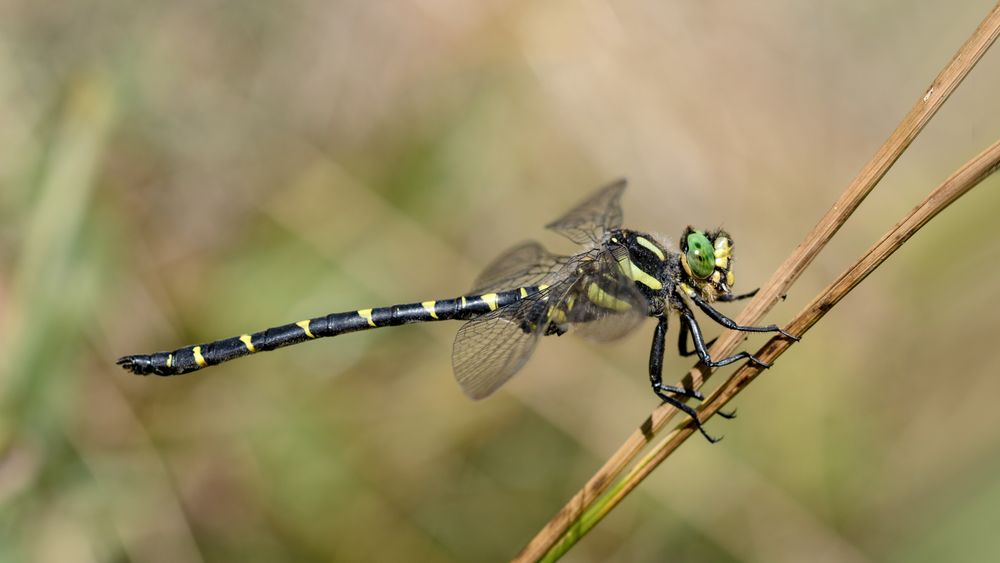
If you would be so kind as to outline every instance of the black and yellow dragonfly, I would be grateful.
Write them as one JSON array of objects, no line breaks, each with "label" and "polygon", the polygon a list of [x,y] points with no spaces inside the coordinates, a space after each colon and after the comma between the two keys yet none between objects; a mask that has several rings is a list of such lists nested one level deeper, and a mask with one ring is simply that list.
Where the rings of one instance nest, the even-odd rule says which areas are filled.
[{"label": "black and yellow dragonfly", "polygon": [[[363,330],[418,322],[466,320],[457,332],[452,355],[454,374],[464,393],[477,400],[491,395],[523,367],[541,336],[561,335],[571,330],[593,340],[606,341],[624,336],[649,316],[657,319],[649,360],[649,376],[654,394],[689,415],[706,438],[715,441],[702,427],[695,410],[678,397],[704,398],[699,392],[663,383],[661,373],[669,313],[680,315],[678,350],[685,356],[696,354],[707,366],[720,367],[743,359],[765,367],[769,366],[745,351],[717,360],[711,358],[689,302],[726,328],[748,332],[775,332],[798,339],[776,326],[741,326],[711,306],[714,301],[731,301],[752,296],[755,292],[735,296],[730,289],[734,283],[732,238],[722,230],[702,231],[687,227],[680,240],[680,252],[672,251],[651,235],[623,228],[620,200],[627,182],[621,180],[604,188],[546,227],[583,246],[578,255],[554,255],[532,240],[515,247],[496,259],[479,277],[472,292],[460,297],[335,313],[212,342],[152,354],[123,356],[116,363],[136,374],[180,375],[249,355],[320,338]],[[688,348],[689,335],[695,350]]]}]

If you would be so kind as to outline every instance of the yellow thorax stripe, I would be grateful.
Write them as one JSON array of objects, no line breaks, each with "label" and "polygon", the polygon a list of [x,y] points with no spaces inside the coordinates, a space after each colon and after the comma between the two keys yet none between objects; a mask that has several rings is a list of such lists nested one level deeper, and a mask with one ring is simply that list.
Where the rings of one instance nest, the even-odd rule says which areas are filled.
[{"label": "yellow thorax stripe", "polygon": [[617,311],[626,311],[632,308],[631,304],[622,300],[615,296],[608,293],[594,282],[590,282],[587,287],[587,297],[593,303],[601,307]]},{"label": "yellow thorax stripe", "polygon": [[559,324],[565,323],[567,320],[566,315],[564,311],[553,306],[549,306],[547,313],[547,319],[556,323]]},{"label": "yellow thorax stripe", "polygon": [[663,287],[661,282],[640,268],[632,262],[631,258],[627,256],[617,257],[619,266],[622,272],[631,279],[648,287],[654,290],[659,290]]},{"label": "yellow thorax stripe", "polygon": [[644,247],[652,252],[657,256],[660,261],[665,261],[665,256],[663,252],[656,244],[649,240],[645,238],[640,236],[636,236],[635,240],[639,245]]}]

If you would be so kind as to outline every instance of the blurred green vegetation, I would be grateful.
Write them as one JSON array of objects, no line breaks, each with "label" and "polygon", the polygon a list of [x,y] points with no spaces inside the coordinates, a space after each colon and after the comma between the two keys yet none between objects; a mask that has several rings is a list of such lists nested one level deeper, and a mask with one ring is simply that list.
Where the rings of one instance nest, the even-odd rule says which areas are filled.
[{"label": "blurred green vegetation", "polygon": [[[633,182],[624,200],[627,224],[676,237],[686,224],[726,227],[737,240],[739,290],[762,283],[813,224],[992,5],[980,0],[957,4],[764,2],[746,6],[651,1],[450,2],[141,3],[105,0],[68,4],[7,0],[0,13],[0,561],[203,561],[207,560],[482,561],[512,557],[655,405],[645,373],[650,329],[606,348],[567,338],[547,340],[520,376],[487,402],[470,403],[451,380],[450,343],[457,326],[444,323],[361,333],[268,354],[171,380],[128,376],[112,363],[118,355],[166,349],[329,312],[461,294],[493,255],[530,236],[567,251],[540,228],[598,185],[624,174]],[[1000,359],[989,350],[998,333],[1000,247],[993,222],[1000,200],[995,177],[936,219],[845,301],[738,401],[740,419],[709,425],[728,439],[716,446],[693,440],[568,556],[570,561],[940,561],[984,561],[1000,553],[993,527],[1000,517]],[[1000,133],[1000,55],[992,51],[770,318],[786,320],[936,184]],[[668,354],[668,373],[681,374],[690,363]]]}]

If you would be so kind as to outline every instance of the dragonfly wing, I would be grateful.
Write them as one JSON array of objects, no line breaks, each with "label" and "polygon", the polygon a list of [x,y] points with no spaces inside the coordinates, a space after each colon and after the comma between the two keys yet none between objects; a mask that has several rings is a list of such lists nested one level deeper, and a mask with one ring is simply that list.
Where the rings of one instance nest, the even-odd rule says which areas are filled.
[{"label": "dragonfly wing", "polygon": [[611,251],[593,251],[580,268],[586,273],[577,279],[572,290],[566,293],[559,307],[564,310],[573,332],[587,339],[598,341],[609,341],[623,337],[637,327],[648,315],[648,300],[638,289],[632,279],[623,272],[615,255]]},{"label": "dragonfly wing", "polygon": [[474,284],[473,294],[478,294],[538,285],[549,281],[565,265],[566,257],[556,255],[549,252],[540,244],[534,241],[528,241],[510,249],[498,257],[479,275]]},{"label": "dragonfly wing", "polygon": [[538,340],[550,323],[549,309],[553,296],[563,294],[568,284],[563,283],[529,295],[523,299],[467,322],[460,327],[454,343],[452,360],[455,377],[463,391],[472,399],[482,399],[492,394],[521,369],[533,352]]},{"label": "dragonfly wing", "polygon": [[621,179],[603,188],[558,219],[547,225],[546,228],[553,230],[579,244],[600,243],[604,233],[621,227],[623,218],[620,202],[621,197],[627,183],[626,179]]}]

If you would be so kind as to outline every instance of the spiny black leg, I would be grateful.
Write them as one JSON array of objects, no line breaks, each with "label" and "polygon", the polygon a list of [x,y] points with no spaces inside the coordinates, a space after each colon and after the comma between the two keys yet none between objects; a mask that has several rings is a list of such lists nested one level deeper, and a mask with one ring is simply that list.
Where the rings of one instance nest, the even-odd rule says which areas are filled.
[{"label": "spiny black leg", "polygon": [[688,328],[684,322],[681,322],[678,337],[678,352],[683,357],[691,356],[694,352],[688,349],[687,344],[687,340],[689,332]]},{"label": "spiny black leg", "polygon": [[685,306],[681,311],[681,322],[687,324],[691,334],[697,354],[701,361],[706,365],[712,367],[720,367],[745,359],[761,367],[766,368],[771,366],[748,353],[750,352],[743,351],[728,357],[716,361],[711,358],[701,334],[700,328],[691,311]]},{"label": "spiny black leg", "polygon": [[694,423],[696,427],[706,440],[713,444],[721,440],[723,437],[715,437],[707,433],[698,417],[698,413],[693,408],[673,397],[657,391],[654,389],[654,393],[666,403],[687,414]]},{"label": "spiny black leg", "polygon": [[[689,333],[689,331],[686,323],[682,322],[679,333],[678,344],[678,351],[681,356],[686,357],[696,354],[696,350],[689,350],[687,346],[687,340]],[[710,348],[714,344],[717,339],[717,337],[705,343],[706,348]]]},{"label": "spiny black leg", "polygon": [[704,399],[703,394],[696,390],[687,389],[683,387],[665,384],[662,381],[662,370],[665,341],[665,337],[668,326],[668,317],[664,315],[658,318],[658,322],[654,331],[653,340],[651,346],[649,364],[649,372],[651,384],[655,392],[668,392],[687,397],[695,398],[700,401]]},{"label": "spiny black leg", "polygon": [[777,332],[788,338],[798,341],[799,337],[793,335],[785,331],[776,325],[758,326],[750,326],[740,325],[714,308],[697,295],[690,295],[691,300],[712,319],[721,325],[732,330],[736,330],[744,332]]},{"label": "spiny black leg", "polygon": [[678,395],[693,398],[699,401],[704,401],[704,396],[699,390],[688,389],[684,387],[665,384],[661,383],[657,387],[658,389]]},{"label": "spiny black leg", "polygon": [[[687,339],[689,335],[688,325],[682,320],[679,332],[678,347],[680,355],[685,356],[695,355],[696,351],[687,349]],[[722,417],[730,420],[736,418],[736,411],[727,412],[719,410],[716,414]],[[705,348],[710,348],[718,338],[714,338],[705,344]],[[756,293],[756,289],[751,293]]]},{"label": "spiny black leg", "polygon": [[662,381],[662,367],[666,333],[668,326],[668,319],[665,314],[659,318],[655,329],[650,353],[649,368],[650,380],[653,391],[660,399],[688,415],[694,422],[700,433],[711,443],[715,443],[721,439],[713,437],[704,430],[696,412],[693,408],[668,393],[690,397],[700,400],[704,398],[700,392],[671,385],[665,385]]},{"label": "spiny black leg", "polygon": [[[681,323],[681,326],[678,343],[678,349],[681,356],[687,357],[695,354],[696,350],[691,350],[687,348],[688,327],[685,323]],[[739,295],[727,294],[720,296],[717,300],[723,302],[729,302],[741,300],[753,297],[759,292],[759,287],[749,292]],[[717,337],[705,343],[705,348],[711,348],[717,339]]]},{"label": "spiny black leg", "polygon": [[717,298],[718,301],[727,302],[736,301],[746,299],[754,296],[759,292],[759,288],[752,291],[742,294],[738,295],[734,295],[730,293],[725,294]]}]

